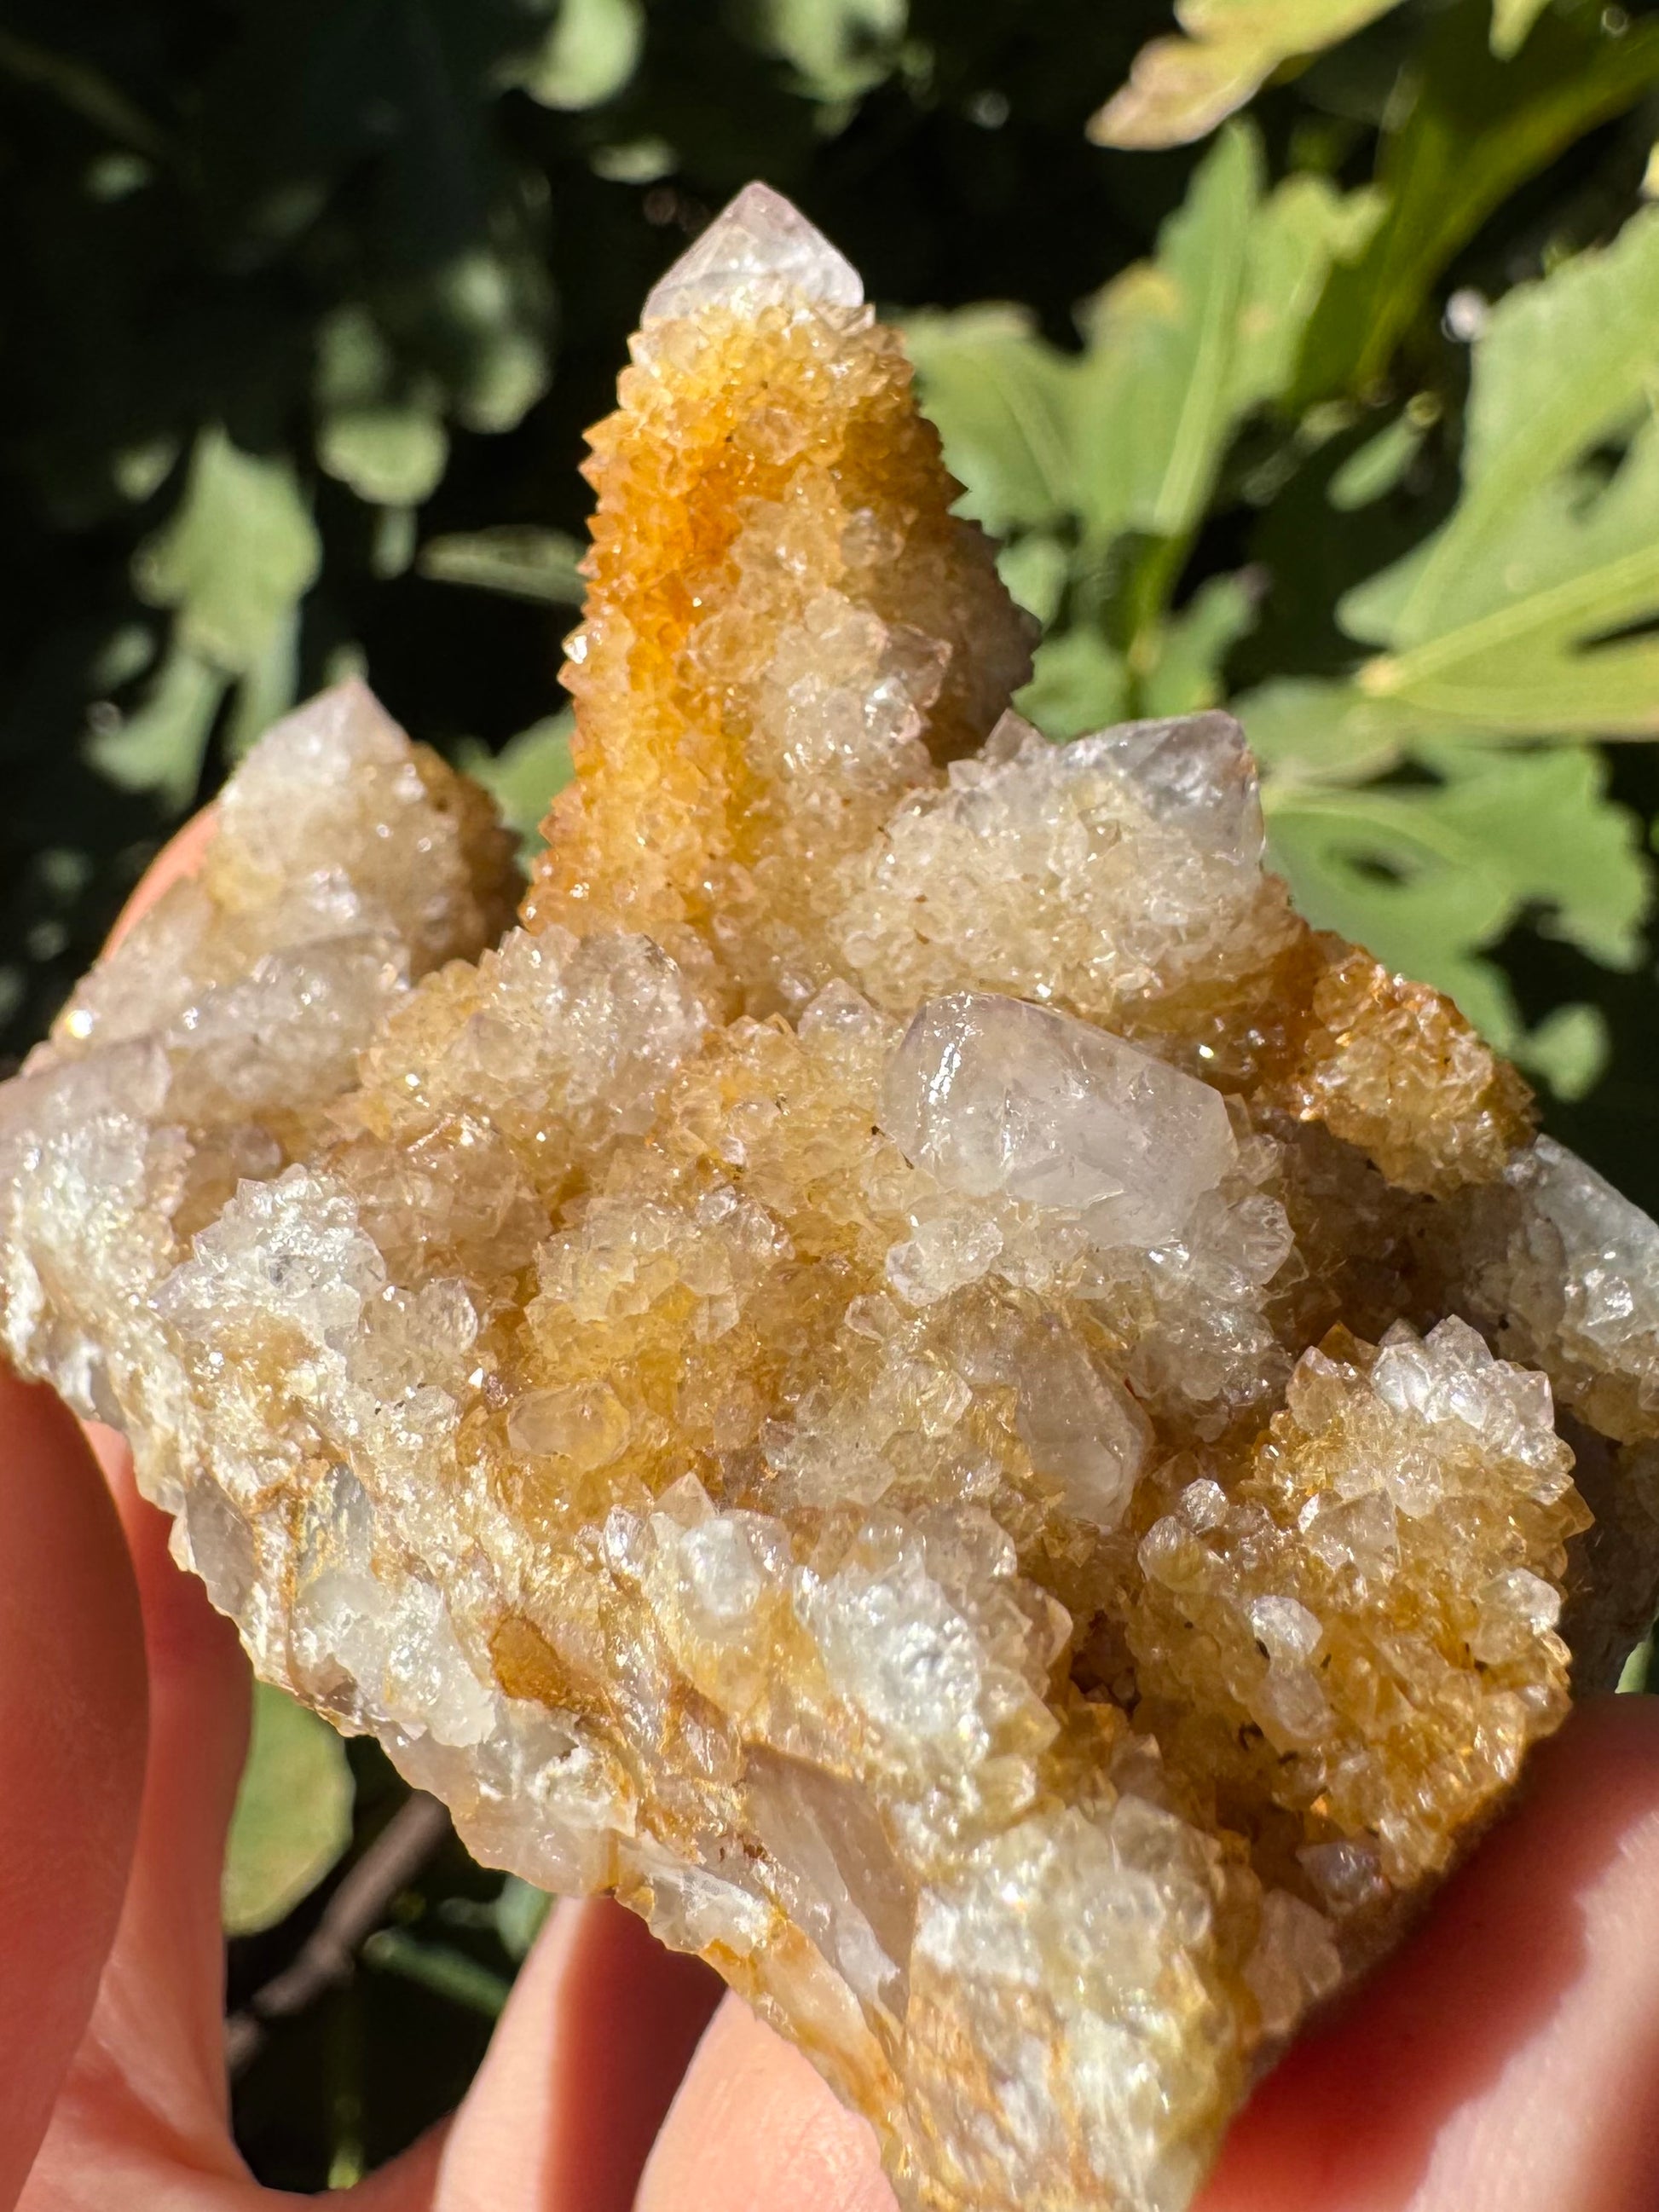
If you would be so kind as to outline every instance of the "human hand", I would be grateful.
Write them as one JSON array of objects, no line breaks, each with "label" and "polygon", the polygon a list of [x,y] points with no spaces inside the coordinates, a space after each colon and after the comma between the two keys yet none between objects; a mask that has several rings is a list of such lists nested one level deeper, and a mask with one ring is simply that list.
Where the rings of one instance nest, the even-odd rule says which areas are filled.
[{"label": "human hand", "polygon": [[[167,1554],[165,1520],[136,1497],[124,1450],[105,1432],[88,1442],[52,1399],[0,1376],[0,2206],[46,2212],[258,2212],[291,2201],[252,2182],[233,2146],[223,2061],[219,1869],[246,1740],[248,1676],[233,1632]],[[1235,2128],[1200,2212],[1651,2212],[1659,2184],[1659,1705],[1632,1698],[1592,1702],[1535,1759],[1521,1800],[1398,1955],[1342,2012],[1304,2039],[1259,2091]],[[728,1996],[709,2022],[707,1970],[665,1952],[619,1907],[597,1900],[560,1906],[521,1974],[480,2073],[454,2118],[341,2199],[368,2212],[893,2212],[868,2127],[842,2112],[807,2063]],[[142,890],[144,900],[195,862],[205,821],[171,848]]]}]

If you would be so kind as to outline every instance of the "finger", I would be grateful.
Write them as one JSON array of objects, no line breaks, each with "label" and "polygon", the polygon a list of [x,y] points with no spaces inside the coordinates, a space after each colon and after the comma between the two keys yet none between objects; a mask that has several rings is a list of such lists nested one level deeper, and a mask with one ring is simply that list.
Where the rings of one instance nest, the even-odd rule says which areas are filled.
[{"label": "finger", "polygon": [[138,1834],[121,1917],[89,2022],[42,2148],[28,2203],[103,2210],[116,2172],[125,2175],[129,2203],[162,2205],[179,2171],[240,2184],[243,2170],[230,2138],[222,2038],[223,1959],[219,1896],[225,1837],[246,1747],[249,1674],[230,1624],[214,1612],[199,1582],[176,1567],[167,1551],[168,1519],[137,1495],[125,1449],[108,1431],[92,1431],[125,1525],[140,1597],[149,1689],[149,1722]]},{"label": "finger", "polygon": [[[72,2101],[90,2096],[107,2129],[118,2106],[149,2139],[228,2145],[226,2080],[222,2057],[223,1948],[219,1899],[225,1835],[246,1748],[248,1677],[231,1626],[213,1611],[199,1583],[177,1568],[168,1553],[169,1519],[137,1495],[125,1443],[111,1430],[89,1424],[86,1431],[120,1516],[139,1590],[149,1692],[149,1717],[137,1846],[118,1929],[72,2091]],[[150,865],[112,928],[106,949],[112,949],[174,883],[196,872],[217,818],[210,807],[187,822]]]},{"label": "finger", "polygon": [[[138,1496],[125,1448],[113,1438],[106,1466],[131,1550],[142,1604],[149,1691],[149,1731],[143,1808],[132,1875],[100,2009],[105,2030],[115,2038],[131,2077],[165,2075],[203,2113],[222,2124],[228,2106],[223,2051],[224,1957],[221,1895],[226,1838],[246,1754],[251,1708],[251,1673],[233,1624],[212,1607],[201,1581],[176,1565],[170,1553],[171,1519]],[[157,1998],[165,1996],[166,2017],[157,2020]]]},{"label": "finger", "polygon": [[1522,1799],[1448,1888],[1424,1925],[1341,2017],[1300,2043],[1264,2085],[1233,2132],[1204,2212],[1650,2212],[1659,2191],[1659,1705],[1641,1698],[1595,1700],[1577,1711],[1558,1741],[1540,1749]]},{"label": "finger", "polygon": [[703,2037],[647,2166],[637,2200],[637,2212],[895,2212],[895,2200],[880,2168],[874,2136],[868,2124],[841,2106],[805,2057],[767,2027],[735,1996],[727,1996]]},{"label": "finger", "polygon": [[177,882],[195,873],[217,826],[217,811],[210,805],[191,817],[161,849],[133,891],[112,928],[104,949],[106,953],[115,948],[137,921]]},{"label": "finger", "polygon": [[650,2147],[720,1993],[717,1978],[701,1962],[664,1949],[636,1916],[605,1898],[562,1904],[525,1966],[482,2069],[455,2119],[443,2156],[435,2212],[628,2212]]},{"label": "finger", "polygon": [[70,1415],[46,1390],[25,1388],[0,1368],[0,2204],[11,2204],[36,2150],[53,2100],[87,2021],[120,1909],[137,1820],[145,1743],[144,1663],[138,1603],[120,1528],[98,1469]]}]

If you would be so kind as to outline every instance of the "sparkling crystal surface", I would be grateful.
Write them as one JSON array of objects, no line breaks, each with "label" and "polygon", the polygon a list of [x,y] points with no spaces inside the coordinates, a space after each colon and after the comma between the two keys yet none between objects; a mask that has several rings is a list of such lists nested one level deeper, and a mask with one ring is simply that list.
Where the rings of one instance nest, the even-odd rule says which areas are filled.
[{"label": "sparkling crystal surface", "polygon": [[1006,711],[1030,642],[912,404],[908,366],[838,256],[776,197],[751,187],[659,286],[587,469],[598,495],[585,621],[568,647],[577,763],[524,896],[490,806],[349,684],[270,732],[227,788],[209,854],[90,975],[0,1103],[0,1322],[10,1358],[131,1437],[140,1480],[259,1666],[447,1799],[472,1850],[556,1891],[614,1888],[669,1942],[706,1955],[874,2122],[902,2203],[932,2212],[1178,2212],[1249,2084],[1309,2011],[1374,1959],[1494,1810],[1578,1680],[1601,1681],[1650,1613],[1659,1563],[1659,1229],[1532,1126],[1526,1090],[1443,999],[1301,921],[1268,872],[1253,765],[1224,714],[1132,725],[1054,748]]}]

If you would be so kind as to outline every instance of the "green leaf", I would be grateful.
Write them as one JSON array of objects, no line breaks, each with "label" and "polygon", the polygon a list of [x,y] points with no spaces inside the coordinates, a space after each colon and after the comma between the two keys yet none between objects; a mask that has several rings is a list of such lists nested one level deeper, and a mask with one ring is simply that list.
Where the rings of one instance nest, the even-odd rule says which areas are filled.
[{"label": "green leaf", "polygon": [[1033,332],[1031,317],[1024,308],[987,303],[949,313],[919,313],[902,325],[922,404],[941,433],[947,465],[967,489],[960,507],[995,534],[1054,523],[1069,509],[1074,490],[1070,416],[1075,365]]},{"label": "green leaf", "polygon": [[793,65],[800,88],[811,100],[832,104],[854,100],[891,74],[908,21],[908,0],[757,0],[756,18],[763,45]]},{"label": "green leaf", "polygon": [[1064,741],[1101,728],[1121,718],[1128,711],[1129,680],[1124,659],[1094,629],[1080,627],[1046,639],[1036,653],[1033,678],[1014,698],[1014,707],[1047,736]]},{"label": "green leaf", "polygon": [[1310,325],[1292,399],[1300,406],[1339,390],[1364,392],[1383,374],[1401,339],[1424,308],[1440,272],[1516,187],[1544,169],[1581,136],[1636,103],[1659,78],[1659,23],[1632,24],[1619,38],[1607,35],[1595,8],[1552,13],[1513,61],[1497,60],[1488,48],[1481,0],[1465,0],[1449,12],[1389,110],[1377,173],[1388,211],[1365,252],[1351,266],[1337,269]]},{"label": "green leaf", "polygon": [[224,738],[226,753],[232,762],[240,761],[264,732],[296,702],[300,684],[300,628],[297,606],[276,629],[266,653],[240,681]]},{"label": "green leaf", "polygon": [[222,1882],[222,1917],[227,1934],[245,1936],[274,1925],[309,1893],[337,1861],[350,1841],[353,1785],[343,1742],[327,1723],[277,1689],[260,1682],[255,1686],[251,1743],[228,1836]]},{"label": "green leaf", "polygon": [[416,565],[420,574],[434,580],[471,586],[550,605],[580,604],[586,586],[577,568],[583,551],[574,540],[561,533],[526,526],[505,525],[474,532],[447,535],[428,540],[420,551]]},{"label": "green leaf", "polygon": [[599,106],[615,97],[633,76],[642,48],[646,22],[640,0],[561,0],[558,15],[540,49],[516,77],[526,91],[544,106],[558,110],[579,110]]},{"label": "green leaf", "polygon": [[1623,1667],[1617,1686],[1618,1692],[1627,1693],[1640,1693],[1647,1689],[1650,1673],[1653,1669],[1653,1634],[1650,1631],[1649,1636],[1630,1653]]},{"label": "green leaf", "polygon": [[369,503],[398,507],[419,505],[434,491],[447,463],[448,440],[441,421],[442,390],[434,377],[403,372],[389,343],[363,308],[349,305],[328,319],[319,333],[316,396],[319,416],[316,451],[320,465]]},{"label": "green leaf", "polygon": [[[1607,965],[1626,966],[1637,959],[1650,887],[1634,817],[1605,796],[1605,769],[1594,752],[1566,745],[1506,755],[1443,744],[1416,748],[1439,780],[1425,785],[1341,789],[1271,778],[1263,789],[1273,853],[1307,918],[1362,943],[1389,966],[1445,990],[1498,1048],[1515,1052],[1526,1040],[1506,980],[1485,954],[1524,917]],[[1540,1032],[1546,1054],[1582,1073],[1588,1060],[1581,1022],[1577,1030]]]},{"label": "green leaf", "polygon": [[494,1920],[499,1939],[509,1957],[516,1962],[523,1960],[550,1914],[553,1900],[547,1893],[511,1874],[505,1878],[495,1905]]},{"label": "green leaf", "polygon": [[1494,54],[1506,59],[1514,56],[1526,41],[1535,22],[1549,4],[1549,0],[1492,0],[1490,45]]},{"label": "green leaf", "polygon": [[509,232],[504,242],[478,243],[381,297],[380,308],[410,358],[423,360],[441,380],[450,412],[467,428],[492,434],[513,428],[549,386],[552,299],[542,258],[532,240]]},{"label": "green leaf", "polygon": [[1187,36],[1155,40],[1137,55],[1129,82],[1091,118],[1088,135],[1098,144],[1126,149],[1165,148],[1200,138],[1244,103],[1282,64],[1335,44],[1389,11],[1399,0],[1177,0],[1176,18]]},{"label": "green leaf", "polygon": [[1360,249],[1381,209],[1371,195],[1340,196],[1323,179],[1295,177],[1265,198],[1260,141],[1248,126],[1231,125],[1199,167],[1184,204],[1160,231],[1158,259],[1127,270],[1085,312],[1088,350],[1077,374],[1077,495],[1091,532],[1102,538],[1133,528],[1164,538],[1192,532],[1206,510],[1225,452],[1242,422],[1285,389],[1305,327],[1333,262]]},{"label": "green leaf", "polygon": [[1370,699],[1347,684],[1304,678],[1278,678],[1232,701],[1232,710],[1243,723],[1256,759],[1267,772],[1303,782],[1358,783],[1395,768],[1422,726],[1410,710],[1390,702]]},{"label": "green leaf", "polygon": [[1164,632],[1156,664],[1143,681],[1139,708],[1147,717],[1178,716],[1217,705],[1224,695],[1222,667],[1232,647],[1253,628],[1259,596],[1249,577],[1223,574],[1208,580]]},{"label": "green leaf", "polygon": [[277,629],[317,576],[322,552],[315,527],[288,460],[246,454],[216,424],[198,435],[183,501],[164,526],[139,549],[134,561],[134,585],[149,602],[178,610],[177,637],[185,650],[233,674],[254,667],[268,649]]},{"label": "green leaf", "polygon": [[[1516,288],[1496,307],[1475,349],[1461,499],[1448,523],[1405,560],[1346,596],[1338,613],[1352,635],[1392,648],[1361,668],[1357,683],[1368,696],[1400,702],[1449,726],[1497,735],[1646,735],[1659,731],[1659,641],[1644,632],[1659,620],[1659,431],[1650,398],[1659,371],[1659,209],[1636,215],[1611,248],[1567,262],[1544,281]],[[1592,461],[1610,441],[1628,441],[1623,459],[1609,476]]]},{"label": "green leaf", "polygon": [[492,2020],[500,2016],[510,1992],[510,1984],[502,1977],[451,1945],[426,1942],[400,1929],[382,1929],[368,1936],[362,1946],[362,1960],[372,1968],[402,1977],[469,2010]]},{"label": "green leaf", "polygon": [[137,708],[110,726],[95,728],[86,743],[86,757],[97,771],[123,790],[155,793],[169,811],[178,813],[189,805],[198,791],[212,728],[228,683],[223,672],[175,641]]},{"label": "green leaf", "polygon": [[1332,506],[1343,512],[1355,511],[1385,495],[1402,480],[1420,450],[1430,424],[1407,410],[1352,453],[1330,478],[1327,493]]},{"label": "green leaf", "polygon": [[1071,556],[1066,545],[1056,538],[1035,531],[1003,544],[997,556],[998,572],[1012,598],[1046,627],[1054,621],[1061,604],[1071,567]]},{"label": "green leaf", "polygon": [[499,753],[492,754],[474,741],[461,750],[461,766],[494,797],[506,823],[518,834],[526,861],[539,844],[540,825],[553,796],[568,782],[573,772],[570,747],[574,725],[574,713],[568,709],[534,724],[509,740]]},{"label": "green leaf", "polygon": [[400,507],[417,506],[429,497],[442,478],[448,455],[448,439],[441,422],[431,412],[413,403],[346,409],[328,416],[319,428],[317,457],[323,468],[371,504]]},{"label": "green leaf", "polygon": [[1611,1055],[1611,1042],[1607,1019],[1599,1008],[1583,1001],[1559,1006],[1517,1043],[1516,1055],[1522,1066],[1539,1077],[1557,1097],[1571,1103],[1587,1095],[1601,1079]]}]

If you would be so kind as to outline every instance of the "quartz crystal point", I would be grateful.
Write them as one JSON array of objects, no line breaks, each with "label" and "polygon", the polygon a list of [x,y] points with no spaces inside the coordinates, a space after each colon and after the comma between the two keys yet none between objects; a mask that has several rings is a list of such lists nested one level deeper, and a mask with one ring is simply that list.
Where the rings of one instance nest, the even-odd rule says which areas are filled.
[{"label": "quartz crystal point", "polygon": [[1380,1951],[1564,1714],[1570,1671],[1601,1679],[1647,1619],[1659,1548],[1659,1230],[1531,1125],[1526,1091],[1443,999],[1301,921],[1267,872],[1253,766],[1224,714],[1132,725],[1055,748],[1005,712],[1029,642],[914,404],[900,343],[872,319],[848,265],[776,196],[752,187],[659,284],[588,469],[598,495],[585,622],[570,645],[577,780],[556,802],[516,927],[510,849],[481,794],[406,739],[359,685],[329,692],[269,733],[229,784],[200,876],[172,890],[88,977],[0,1103],[0,1319],[11,1359],[131,1437],[140,1480],[259,1667],[447,1798],[473,1850],[556,1891],[616,1890],[666,1939],[710,1959],[875,2124],[902,2203],[932,2212],[1173,2212],[1189,2200],[1243,2091],[1306,2014]]}]

